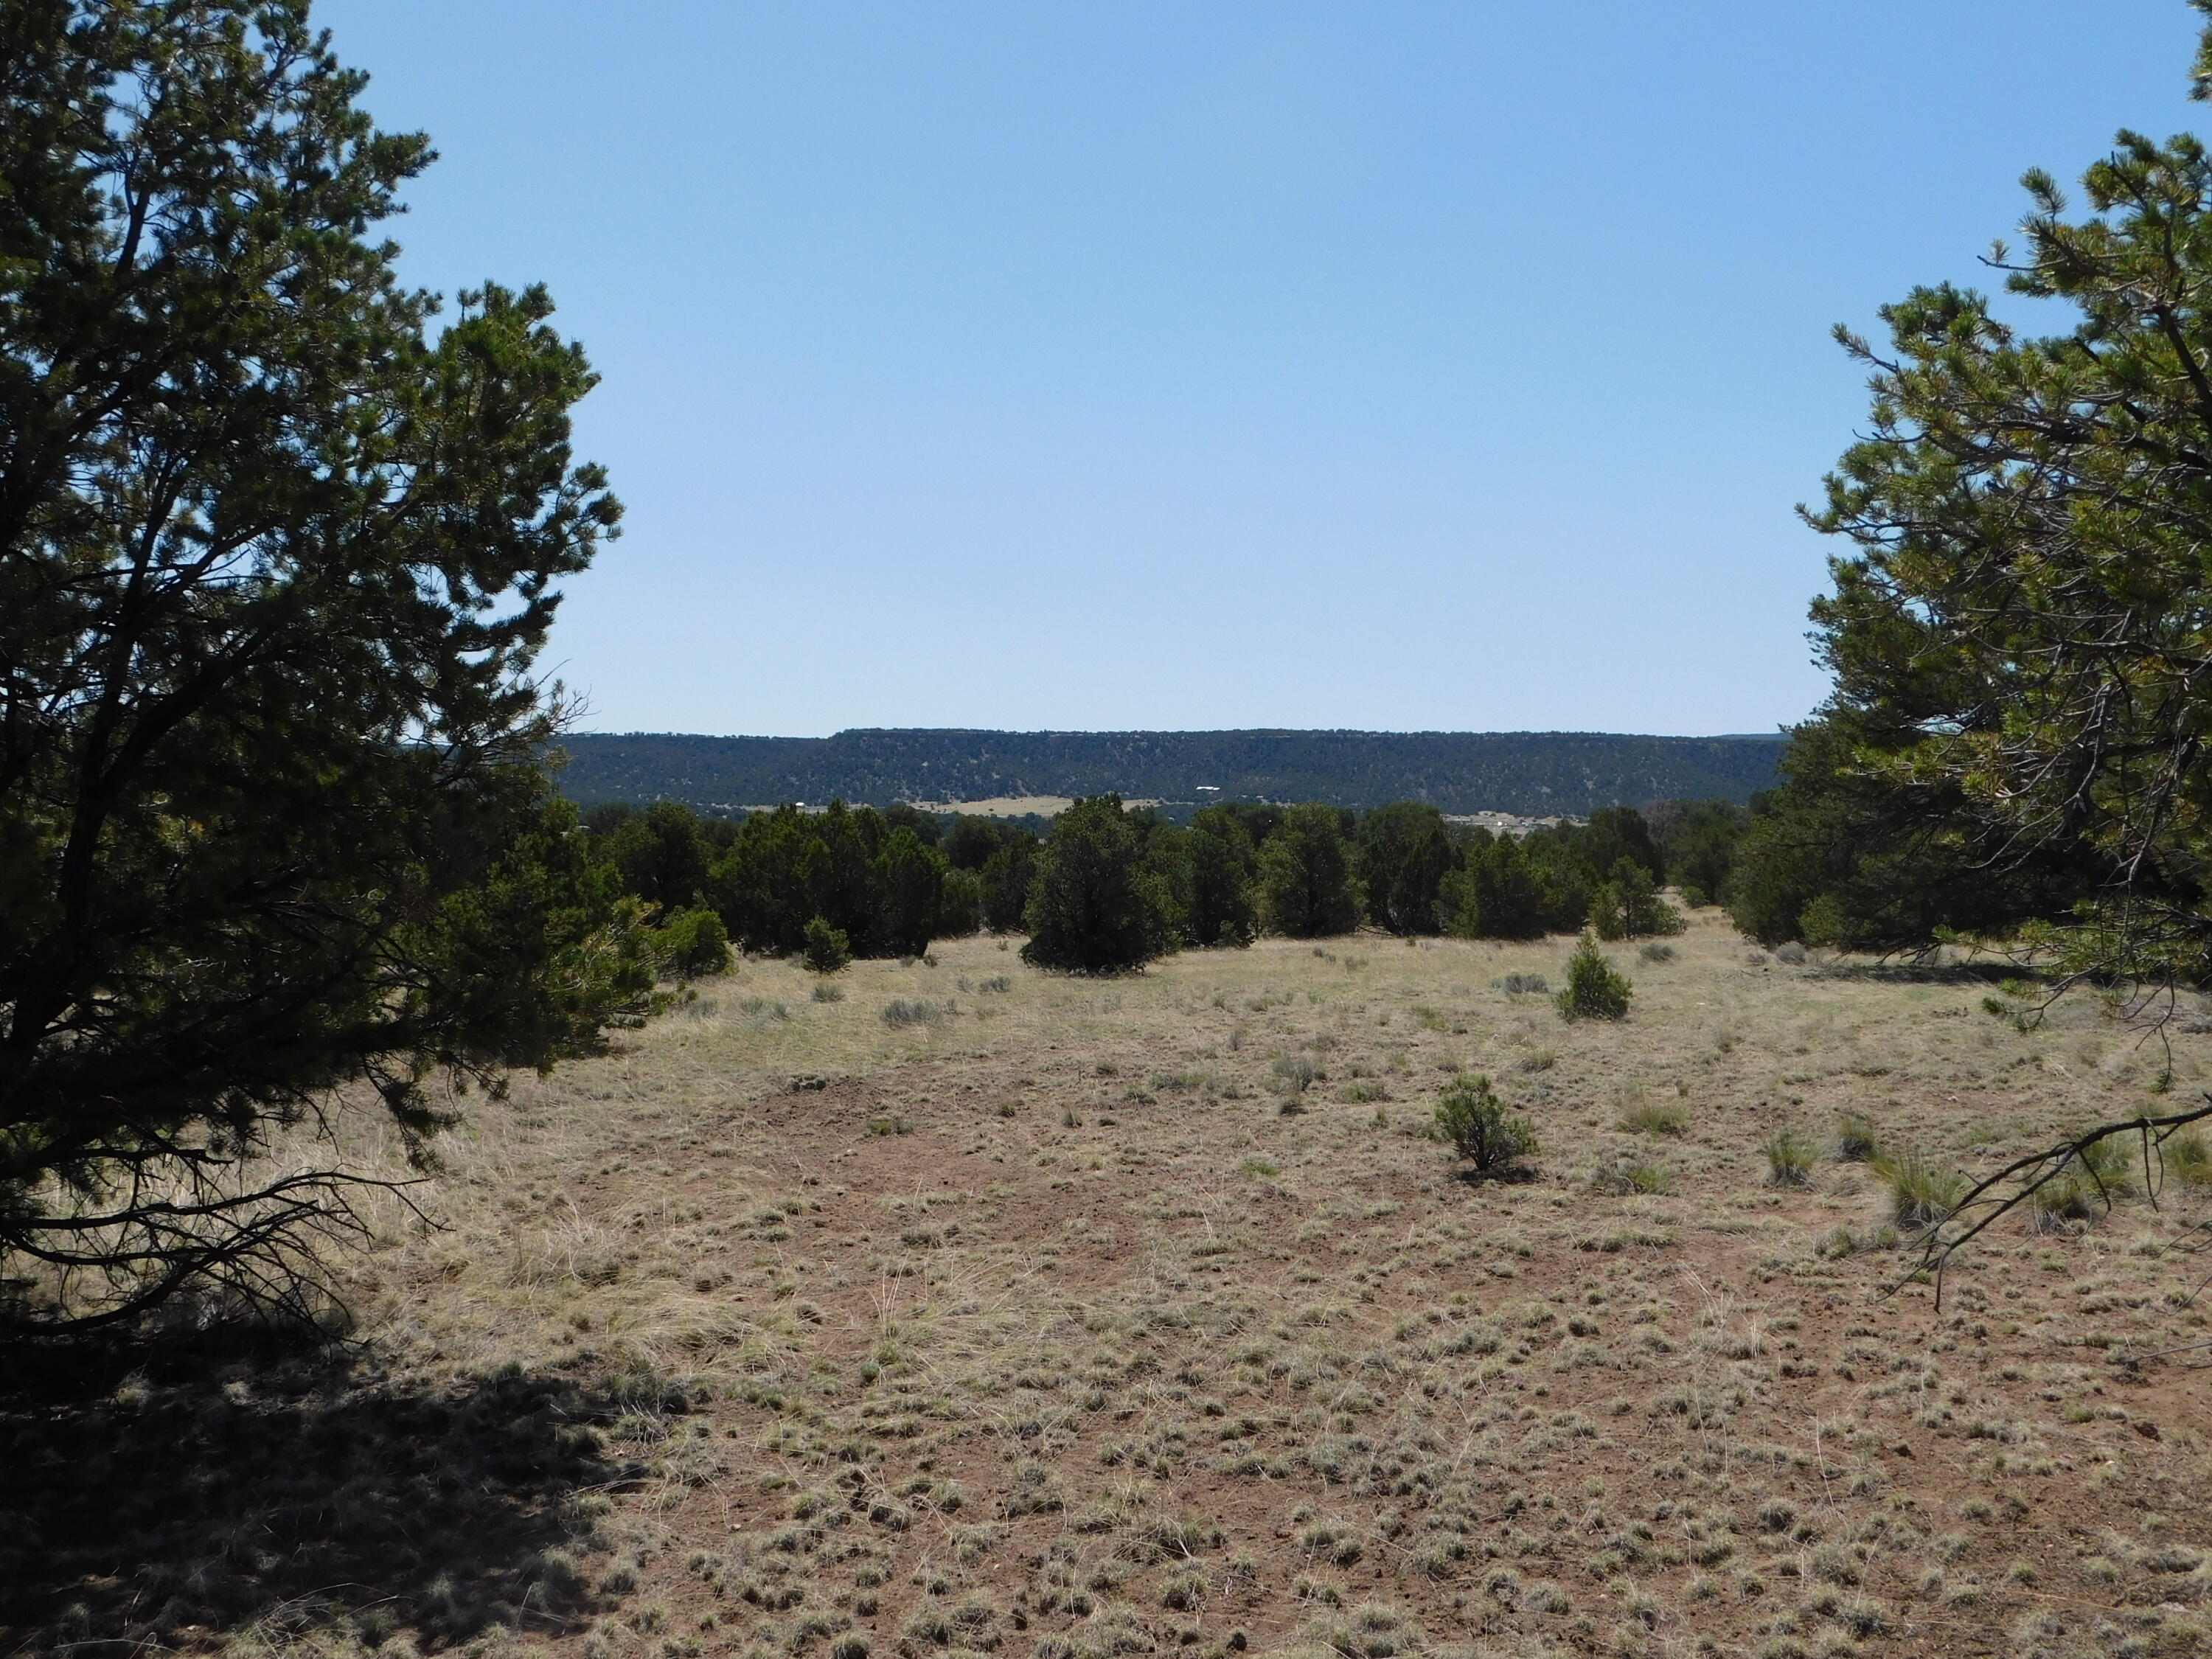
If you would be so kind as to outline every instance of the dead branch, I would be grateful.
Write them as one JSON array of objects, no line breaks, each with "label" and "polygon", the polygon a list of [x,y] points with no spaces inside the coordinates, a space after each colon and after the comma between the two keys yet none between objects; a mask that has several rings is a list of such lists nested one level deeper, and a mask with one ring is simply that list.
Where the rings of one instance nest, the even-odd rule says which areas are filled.
[{"label": "dead branch", "polygon": [[[1954,1255],[2006,1215],[2028,1201],[2076,1165],[2087,1172],[2109,1212],[2113,1201],[2100,1174],[2082,1155],[2090,1148],[2118,1135],[2140,1136],[2148,1200],[2156,1207],[2160,1181],[2153,1176],[2154,1153],[2159,1177],[2164,1170],[2163,1144],[2180,1129],[2212,1118],[2212,1094],[2206,1094],[2203,1105],[2183,1112],[2157,1116],[2143,1116],[2098,1125],[2056,1146],[2021,1158],[1972,1186],[1948,1213],[1931,1224],[1923,1236],[1919,1262],[1883,1293],[1893,1296],[1908,1282],[1934,1274],[1936,1307],[1941,1310],[1944,1274]],[[2025,1176],[2021,1185],[2008,1193],[2002,1190],[2009,1182]],[[1962,1229],[1954,1225],[1971,1216]]]}]

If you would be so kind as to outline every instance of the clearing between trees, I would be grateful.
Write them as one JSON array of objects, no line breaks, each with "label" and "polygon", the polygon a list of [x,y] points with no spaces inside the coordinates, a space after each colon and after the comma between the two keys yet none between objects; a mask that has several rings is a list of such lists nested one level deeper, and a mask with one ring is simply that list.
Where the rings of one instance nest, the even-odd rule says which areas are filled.
[{"label": "clearing between trees", "polygon": [[[1571,943],[1352,939],[1185,953],[1119,980],[1041,974],[988,936],[817,980],[790,963],[752,961],[622,1048],[471,1108],[416,1224],[398,1206],[351,1275],[360,1351],[343,1367],[287,1357],[143,1364],[97,1399],[17,1395],[0,1430],[12,1491],[0,1501],[0,1648],[105,1638],[238,1652],[652,1655],[1003,1653],[1074,1659],[1142,1652],[2185,1654],[2207,1640],[2207,1330],[2191,1237],[2212,1196],[2172,1175],[2154,1210],[2137,1176],[2111,1215],[2007,1221],[1952,1268],[1941,1311],[1901,1246],[1872,1150],[1984,1173],[2081,1125],[2195,1098],[2212,1037],[2170,1022],[2172,1094],[2152,1096],[2167,1054],[2081,995],[2030,1033],[1984,1011],[1978,979],[1759,953],[1705,909],[1670,944],[1609,949],[1636,990],[1626,1021],[1560,1021],[1556,991]],[[1439,1095],[1460,1073],[1483,1073],[1540,1143],[1522,1179],[1477,1182],[1428,1131]],[[1803,1186],[1776,1186],[1768,1155],[1786,1127],[1810,1161]]]}]

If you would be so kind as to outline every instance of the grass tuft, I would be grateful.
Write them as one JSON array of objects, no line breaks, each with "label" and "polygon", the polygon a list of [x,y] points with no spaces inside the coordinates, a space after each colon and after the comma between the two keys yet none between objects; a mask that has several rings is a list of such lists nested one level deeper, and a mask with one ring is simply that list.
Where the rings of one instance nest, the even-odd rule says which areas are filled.
[{"label": "grass tuft", "polygon": [[2130,1142],[2122,1136],[2109,1136],[2087,1146],[2069,1158],[2057,1176],[2037,1189],[2033,1197],[2031,1226],[2041,1232],[2088,1222],[2116,1200],[2134,1189]]},{"label": "grass tuft", "polygon": [[1590,1185],[1597,1191],[1619,1195],[1662,1194],[1671,1189],[1672,1182],[1667,1170],[1640,1154],[1623,1152],[1599,1165],[1590,1176]]},{"label": "grass tuft", "polygon": [[1952,1215],[1970,1182],[1961,1171],[1940,1166],[1915,1147],[1900,1152],[1878,1154],[1873,1160],[1874,1167],[1889,1190],[1891,1217],[1899,1227],[1924,1228],[1936,1224]]},{"label": "grass tuft", "polygon": [[1878,1132],[1871,1120],[1860,1113],[1845,1112],[1838,1118],[1836,1155],[1840,1159],[1850,1162],[1870,1162],[1876,1158],[1880,1152]]},{"label": "grass tuft", "polygon": [[1811,1143],[1794,1128],[1785,1125],[1771,1132],[1760,1142],[1760,1150],[1768,1162],[1767,1184],[1781,1188],[1799,1189],[1810,1186],[1814,1151]]},{"label": "grass tuft", "polygon": [[2208,1144],[2203,1135],[2191,1127],[2172,1136],[2161,1147],[2165,1172],[2169,1177],[2193,1188],[2212,1188],[2212,1144]]},{"label": "grass tuft", "polygon": [[1679,1136],[1686,1133],[1689,1127],[1690,1116],[1687,1108],[1679,1102],[1649,1102],[1637,1104],[1624,1114],[1618,1126],[1625,1131],[1654,1135]]},{"label": "grass tuft", "polygon": [[904,1029],[918,1026],[935,1026],[943,1021],[949,1011],[946,1006],[927,1000],[892,999],[882,1010],[881,1018],[884,1024],[895,1029]]}]

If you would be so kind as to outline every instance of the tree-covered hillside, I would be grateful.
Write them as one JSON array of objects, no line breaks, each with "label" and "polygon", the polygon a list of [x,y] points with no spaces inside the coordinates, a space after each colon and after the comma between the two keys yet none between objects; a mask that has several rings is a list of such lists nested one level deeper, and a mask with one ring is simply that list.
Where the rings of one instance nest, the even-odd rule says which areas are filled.
[{"label": "tree-covered hillside", "polygon": [[1588,733],[1402,733],[1264,730],[1199,732],[1008,732],[991,731],[859,729],[822,738],[583,733],[563,740],[569,759],[559,783],[578,802],[677,800],[708,811],[836,799],[881,805],[896,800],[951,801],[1039,795],[1076,797],[1108,792],[1188,805],[1217,799],[1319,800],[1357,808],[1413,799],[1452,811],[1584,814],[1599,806],[1674,799],[1721,799],[1740,803],[1775,782],[1780,737],[1674,738]]}]

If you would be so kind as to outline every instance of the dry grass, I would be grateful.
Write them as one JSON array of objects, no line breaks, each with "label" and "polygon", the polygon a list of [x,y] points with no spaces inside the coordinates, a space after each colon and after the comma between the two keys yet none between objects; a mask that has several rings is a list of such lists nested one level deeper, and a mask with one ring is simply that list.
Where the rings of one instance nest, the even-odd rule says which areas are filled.
[{"label": "dry grass", "polygon": [[[1568,945],[1360,940],[1188,954],[1118,982],[1039,975],[989,939],[939,945],[935,964],[855,963],[825,1004],[795,966],[752,963],[607,1060],[524,1084],[448,1140],[432,1231],[392,1224],[355,1275],[366,1358],[344,1374],[273,1381],[264,1362],[135,1381],[95,1407],[9,1417],[11,1468],[34,1467],[62,1421],[220,1460],[267,1440],[269,1467],[175,1537],[135,1515],[102,1528],[40,1485],[0,1550],[1,1647],[41,1650],[102,1635],[197,1650],[650,1656],[1227,1654],[2187,1654],[2207,1640],[2205,1395],[2184,1345],[2207,1340],[2188,1260],[2157,1252],[2212,1212],[2201,1185],[2170,1182],[2161,1208],[2027,1219],[1957,1267],[1941,1316],[1921,1285],[1884,1295],[1905,1264],[1884,1181],[1797,1130],[1805,1185],[1769,1180],[1776,1136],[1852,1115],[1936,1172],[1991,1169],[2076,1123],[2143,1103],[2162,1066],[2085,999],[2033,1035],[1976,1012],[1980,988],[1753,957],[1705,911],[1664,963],[1642,965],[1628,1021],[1565,1024],[1509,976],[1562,974]],[[1425,1131],[1442,1087],[1462,1071],[1486,1073],[1540,1140],[1538,1180],[1473,1185]],[[430,1456],[368,1458],[349,1412],[399,1399]],[[2177,1087],[2197,1082],[2212,1038],[2175,1036]]]}]

